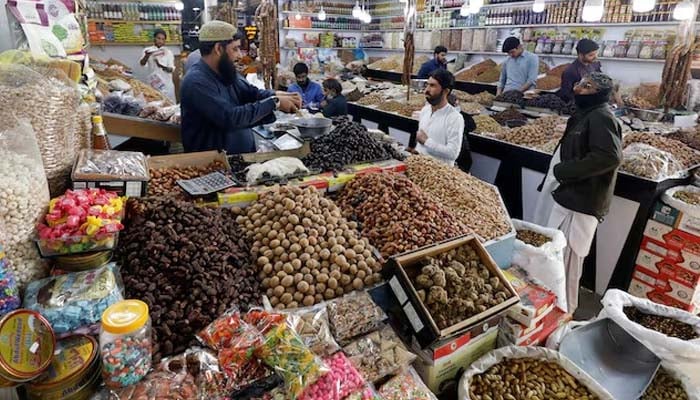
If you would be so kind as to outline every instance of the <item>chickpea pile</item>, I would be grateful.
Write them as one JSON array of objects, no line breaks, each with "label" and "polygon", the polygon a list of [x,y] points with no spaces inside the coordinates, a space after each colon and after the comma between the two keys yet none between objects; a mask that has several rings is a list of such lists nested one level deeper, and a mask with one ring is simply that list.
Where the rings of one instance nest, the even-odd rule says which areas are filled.
[{"label": "chickpea pile", "polygon": [[334,202],[323,197],[315,188],[283,187],[261,194],[258,200],[246,209],[236,220],[252,242],[251,252],[257,264],[262,285],[273,307],[280,309],[310,306],[374,284],[381,280],[381,263],[373,256],[367,239],[360,236],[355,222],[347,222]]}]

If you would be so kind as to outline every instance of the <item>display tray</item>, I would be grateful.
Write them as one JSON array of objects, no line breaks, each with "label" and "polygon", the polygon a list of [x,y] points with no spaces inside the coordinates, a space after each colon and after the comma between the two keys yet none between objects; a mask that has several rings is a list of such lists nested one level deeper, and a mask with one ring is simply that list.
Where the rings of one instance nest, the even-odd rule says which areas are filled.
[{"label": "display tray", "polygon": [[218,161],[224,164],[227,171],[232,170],[225,152],[221,151],[203,151],[205,152],[200,152],[177,154],[162,156],[154,156],[146,158],[149,169],[154,169],[178,167],[205,167],[213,162]]},{"label": "display tray", "polygon": [[519,109],[523,108],[520,105],[512,103],[497,101],[493,101],[492,106],[493,107],[500,107],[506,109],[511,108],[515,108]]},{"label": "display tray", "polygon": [[106,131],[111,134],[129,137],[136,137],[146,139],[167,141],[168,142],[181,142],[181,129],[179,125],[149,119],[110,113],[103,113],[103,121]]},{"label": "display tray", "polygon": [[[560,115],[559,113],[551,109],[538,107],[525,106],[523,111],[520,112],[530,112],[549,115]],[[524,114],[528,115],[527,113]],[[538,116],[540,115],[535,115]]]},{"label": "display tray", "polygon": [[[467,235],[462,237],[427,246],[417,250],[391,257],[385,266],[384,273],[389,279],[389,284],[411,326],[415,338],[422,347],[426,347],[437,341],[442,340],[496,315],[503,314],[513,305],[520,301],[517,293],[486,249],[474,235]],[[419,298],[416,290],[409,276],[416,276],[420,261],[428,257],[435,256],[465,245],[471,246],[477,253],[481,261],[493,275],[499,278],[510,295],[508,299],[502,303],[446,328],[440,329],[425,305]]]},{"label": "display tray", "polygon": [[118,232],[104,234],[93,236],[74,236],[52,239],[36,239],[36,244],[43,258],[48,257],[79,254],[82,253],[113,250],[117,246],[118,238]]}]

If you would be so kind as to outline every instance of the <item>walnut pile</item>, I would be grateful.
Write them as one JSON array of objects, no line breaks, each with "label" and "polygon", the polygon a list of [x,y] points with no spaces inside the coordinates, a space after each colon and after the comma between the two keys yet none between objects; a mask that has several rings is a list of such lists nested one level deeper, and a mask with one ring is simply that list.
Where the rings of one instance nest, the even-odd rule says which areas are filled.
[{"label": "walnut pile", "polygon": [[551,238],[545,235],[529,230],[518,230],[516,236],[517,239],[527,244],[529,244],[535,247],[540,247],[545,244],[551,242],[552,240]]},{"label": "walnut pile", "polygon": [[626,135],[624,138],[624,148],[633,143],[643,143],[672,154],[683,166],[685,168],[690,168],[700,163],[700,154],[692,149],[690,147],[679,141],[644,132],[637,132]]},{"label": "walnut pile", "polygon": [[464,172],[457,168],[448,166],[428,156],[416,156],[409,157],[406,161],[408,168],[407,173],[409,177],[417,186],[437,199],[445,208],[456,216],[458,220],[470,228],[482,238],[487,241],[504,235],[510,232],[512,228],[508,214],[502,205],[498,191],[492,186]]},{"label": "walnut pile", "polygon": [[413,278],[413,283],[417,291],[419,298],[426,306],[439,329],[445,329],[506,301],[511,296],[501,280],[491,272],[481,261],[475,250],[467,244],[435,257],[430,257],[422,261],[422,267],[419,274]]},{"label": "walnut pile", "polygon": [[650,110],[656,108],[655,105],[650,102],[646,99],[642,97],[638,96],[632,96],[624,100],[625,104],[630,107],[641,109]]}]

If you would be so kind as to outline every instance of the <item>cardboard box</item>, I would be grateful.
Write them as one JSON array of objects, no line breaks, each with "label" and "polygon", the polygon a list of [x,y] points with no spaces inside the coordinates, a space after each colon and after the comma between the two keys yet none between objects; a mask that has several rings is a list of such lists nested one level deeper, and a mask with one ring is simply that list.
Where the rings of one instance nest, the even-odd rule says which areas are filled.
[{"label": "cardboard box", "polygon": [[148,157],[147,161],[149,169],[154,169],[174,167],[190,167],[188,166],[201,167],[206,166],[215,161],[218,161],[224,164],[227,170],[230,170],[230,165],[225,152],[213,151],[206,151],[202,152],[198,152],[177,154],[162,156],[156,156]]},{"label": "cardboard box", "polygon": [[695,312],[700,304],[700,287],[694,288],[688,287],[674,278],[656,274],[639,267],[635,269],[628,291],[629,293],[638,297],[647,298],[655,302],[682,309],[691,312]]},{"label": "cardboard box", "polygon": [[78,165],[84,165],[86,157],[87,159],[91,151],[87,149],[83,149],[78,155],[73,166],[71,175],[72,189],[77,190],[90,188],[103,189],[117,193],[119,196],[138,197],[147,195],[147,186],[149,178],[148,167],[144,160],[143,166],[146,170],[146,175],[142,177],[135,177],[127,179],[117,178],[111,178],[101,174],[85,174],[77,172]]},{"label": "cardboard box", "polygon": [[678,230],[700,237],[700,218],[687,214],[679,210],[660,201],[658,201],[655,206],[652,215],[652,219],[661,223],[672,227]]},{"label": "cardboard box", "polygon": [[[448,387],[458,383],[463,373],[474,361],[495,348],[498,335],[498,323],[492,325],[484,332],[474,334],[470,331],[439,343],[425,350],[421,350],[418,346],[412,346],[412,350],[418,357],[413,365],[425,384],[436,394],[442,393]],[[479,326],[475,330],[481,331],[483,327]]]},{"label": "cardboard box", "polygon": [[[414,336],[422,347],[426,347],[442,339],[448,338],[460,332],[495,316],[506,312],[508,308],[519,302],[519,298],[515,290],[478,239],[471,235],[467,235],[459,238],[426,247],[394,257],[390,258],[384,269],[384,273],[395,296],[409,322]],[[439,328],[426,307],[419,299],[416,290],[409,277],[415,277],[420,272],[420,261],[428,257],[435,256],[465,245],[469,245],[476,251],[483,263],[493,275],[498,277],[503,283],[510,296],[507,300],[500,304],[475,315],[459,323],[443,329]]]},{"label": "cardboard box", "polygon": [[644,232],[644,236],[646,236],[657,241],[661,242],[665,241],[664,240],[663,236],[673,231],[673,227],[666,225],[650,219],[647,222]]},{"label": "cardboard box", "polygon": [[527,327],[533,327],[547,312],[551,310],[556,300],[555,294],[549,290],[532,282],[525,271],[518,267],[513,267],[502,272],[508,281],[509,281],[520,297],[520,302],[512,307],[508,311],[508,316]]},{"label": "cardboard box", "polygon": [[522,346],[530,346],[543,345],[551,334],[558,328],[567,322],[573,317],[557,307],[553,307],[552,311],[546,314],[539,324],[533,329],[529,331],[524,335],[520,337],[516,337],[511,334],[507,324],[514,324],[513,320],[509,321],[505,317],[500,326],[501,344],[505,344]]}]

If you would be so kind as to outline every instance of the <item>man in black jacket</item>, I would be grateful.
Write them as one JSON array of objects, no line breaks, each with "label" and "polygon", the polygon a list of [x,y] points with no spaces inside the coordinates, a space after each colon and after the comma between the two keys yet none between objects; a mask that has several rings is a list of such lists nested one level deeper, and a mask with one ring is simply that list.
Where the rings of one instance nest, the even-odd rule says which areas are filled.
[{"label": "man in black jacket", "polygon": [[536,211],[539,223],[561,230],[567,238],[568,244],[564,256],[566,279],[568,312],[573,313],[578,305],[578,291],[584,258],[589,252],[598,224],[609,211],[617,176],[617,171],[622,159],[621,140],[621,127],[607,105],[613,88],[613,80],[605,74],[594,72],[581,80],[574,88],[577,109],[575,115],[568,120],[566,130],[552,159],[549,171],[541,188],[542,192]]}]

